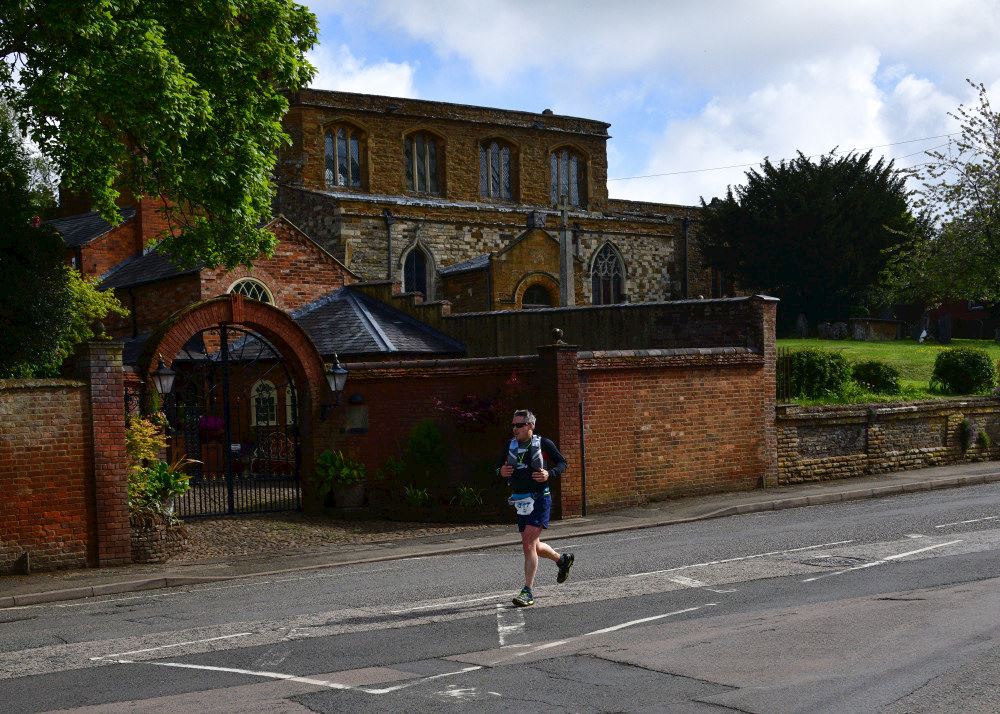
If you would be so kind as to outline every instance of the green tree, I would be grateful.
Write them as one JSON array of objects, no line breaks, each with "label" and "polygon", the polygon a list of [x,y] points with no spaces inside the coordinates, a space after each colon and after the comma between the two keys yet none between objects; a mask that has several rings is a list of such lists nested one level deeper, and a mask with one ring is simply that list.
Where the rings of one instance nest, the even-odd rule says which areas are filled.
[{"label": "green tree", "polygon": [[733,277],[742,289],[779,296],[779,328],[788,331],[801,311],[813,322],[846,319],[851,308],[867,303],[876,280],[887,260],[886,250],[907,242],[919,224],[910,211],[904,176],[883,158],[872,163],[870,152],[840,156],[832,152],[815,161],[802,154],[776,165],[766,159],[760,170],[747,171],[747,184],[728,189],[725,198],[704,203],[700,245],[707,263]]},{"label": "green tree", "polygon": [[7,101],[42,153],[53,161],[65,188],[89,197],[106,221],[119,221],[115,205],[118,194],[169,198],[162,207],[177,235],[164,236],[164,248],[185,265],[201,259],[210,266],[248,264],[274,247],[274,236],[258,227],[270,214],[276,150],[289,141],[279,121],[288,107],[283,91],[306,86],[314,71],[304,55],[316,40],[316,18],[308,9],[289,0],[245,0],[182,2],[175,0],[0,0],[0,97]]},{"label": "green tree", "polygon": [[55,375],[64,358],[71,354],[77,344],[94,336],[93,323],[111,313],[126,314],[126,310],[111,293],[100,293],[96,287],[96,280],[86,280],[65,264],[65,249],[61,238],[52,230],[38,223],[38,212],[46,203],[46,192],[33,175],[37,167],[7,112],[0,111],[0,204],[4,209],[0,213],[0,314],[0,378],[23,378]]},{"label": "green tree", "polygon": [[913,170],[912,175],[920,184],[915,205],[933,221],[932,229],[916,235],[913,243],[896,252],[884,275],[885,293],[897,301],[920,301],[932,305],[951,300],[976,299],[1000,302],[1000,135],[1000,113],[993,111],[984,85],[966,80],[977,93],[977,103],[971,107],[962,105],[950,115],[960,124],[957,136],[950,138],[946,149],[926,151],[928,160]]}]

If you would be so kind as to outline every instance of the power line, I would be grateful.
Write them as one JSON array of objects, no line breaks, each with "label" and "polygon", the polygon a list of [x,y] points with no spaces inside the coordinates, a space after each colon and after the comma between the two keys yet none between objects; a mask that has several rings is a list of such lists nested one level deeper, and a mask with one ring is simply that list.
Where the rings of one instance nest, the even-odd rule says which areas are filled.
[{"label": "power line", "polygon": [[[699,169],[685,170],[654,174],[612,178],[606,179],[609,181],[617,181],[679,175],[737,168],[743,168],[762,165],[764,160],[758,162]],[[878,148],[884,148],[934,139],[955,136],[961,132],[954,132],[946,134],[925,137],[869,147],[866,151]],[[812,154],[805,158],[813,158],[822,154]],[[923,150],[907,156],[923,153],[927,150]],[[930,150],[936,149],[942,147],[934,147]]]}]

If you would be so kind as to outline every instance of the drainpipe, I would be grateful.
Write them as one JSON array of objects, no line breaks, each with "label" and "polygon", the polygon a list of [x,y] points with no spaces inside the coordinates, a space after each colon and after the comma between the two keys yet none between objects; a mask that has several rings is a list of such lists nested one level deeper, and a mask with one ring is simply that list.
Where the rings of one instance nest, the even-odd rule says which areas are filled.
[{"label": "drainpipe", "polygon": [[395,221],[394,217],[389,209],[384,209],[383,214],[386,227],[387,245],[386,280],[392,281],[393,276],[392,269],[392,256],[393,252],[392,243],[392,226]]},{"label": "drainpipe", "polygon": [[486,278],[487,282],[487,295],[488,299],[487,308],[491,313],[494,309],[493,278],[493,253],[491,252],[488,257],[487,274]]},{"label": "drainpipe", "polygon": [[689,239],[688,235],[689,229],[689,218],[685,216],[682,220],[682,242],[683,262],[682,285],[682,294],[685,299],[689,297]]}]

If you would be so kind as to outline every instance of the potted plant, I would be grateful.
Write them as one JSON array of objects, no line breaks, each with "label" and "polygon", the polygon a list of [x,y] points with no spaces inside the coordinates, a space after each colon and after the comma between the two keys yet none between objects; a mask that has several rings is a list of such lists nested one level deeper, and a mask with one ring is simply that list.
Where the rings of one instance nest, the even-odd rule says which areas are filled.
[{"label": "potted plant", "polygon": [[322,499],[332,492],[335,504],[339,508],[358,508],[363,505],[365,493],[365,465],[352,459],[341,451],[326,450],[319,455],[316,465],[317,485],[317,493]]},{"label": "potted plant", "polygon": [[175,497],[183,494],[190,489],[190,474],[184,473],[183,468],[188,465],[201,462],[183,457],[171,463],[159,460],[150,465],[146,470],[147,487],[150,501],[159,505],[160,512],[169,520],[173,520]]}]

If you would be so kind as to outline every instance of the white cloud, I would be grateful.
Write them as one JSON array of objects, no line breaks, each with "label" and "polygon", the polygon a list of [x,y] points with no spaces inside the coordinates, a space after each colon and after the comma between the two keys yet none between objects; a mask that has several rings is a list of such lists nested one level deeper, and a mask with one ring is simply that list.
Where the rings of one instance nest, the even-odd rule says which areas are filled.
[{"label": "white cloud", "polygon": [[337,47],[318,46],[309,55],[309,59],[317,68],[317,73],[312,82],[313,87],[323,89],[404,97],[416,97],[417,93],[414,87],[414,67],[407,62],[399,63],[384,61],[368,65],[363,59],[356,58],[345,45]]}]

